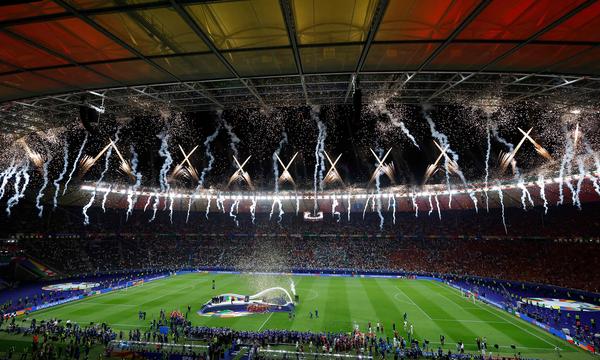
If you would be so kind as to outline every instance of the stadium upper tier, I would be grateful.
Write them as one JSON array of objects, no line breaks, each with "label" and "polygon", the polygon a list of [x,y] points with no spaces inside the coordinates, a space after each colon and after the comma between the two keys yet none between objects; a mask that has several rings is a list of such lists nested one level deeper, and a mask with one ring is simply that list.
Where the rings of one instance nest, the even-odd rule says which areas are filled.
[{"label": "stadium upper tier", "polygon": [[403,103],[446,102],[452,99],[479,99],[488,93],[513,101],[543,97],[559,103],[583,105],[595,101],[600,84],[600,49],[600,2],[593,0],[528,0],[507,2],[503,0],[331,0],[267,0],[237,1],[148,0],[138,1],[41,0],[0,5],[0,97],[3,123],[19,127],[27,118],[13,124],[13,116],[24,109],[40,110],[56,121],[73,113],[85,97],[88,104],[118,113],[131,107],[143,108],[155,104],[165,104],[185,112],[236,106],[252,107],[289,106],[350,103],[356,90],[360,88],[364,99],[390,98]]}]

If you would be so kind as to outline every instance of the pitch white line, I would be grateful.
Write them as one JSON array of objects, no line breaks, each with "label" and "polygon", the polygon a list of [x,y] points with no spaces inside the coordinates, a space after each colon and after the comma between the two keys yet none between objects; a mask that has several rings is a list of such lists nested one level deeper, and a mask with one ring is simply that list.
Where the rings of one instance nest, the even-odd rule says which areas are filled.
[{"label": "pitch white line", "polygon": [[461,323],[465,322],[470,323],[491,323],[504,324],[507,322],[505,321],[494,321],[474,320],[470,320],[452,319],[433,319],[431,320],[438,321],[457,322]]},{"label": "pitch white line", "polygon": [[271,312],[269,316],[267,318],[261,325],[258,330],[258,332],[260,332],[264,326],[270,319],[274,313],[275,312]]},{"label": "pitch white line", "polygon": [[[399,293],[399,292],[395,294],[393,298],[397,301],[404,304],[413,305],[413,304],[405,300],[399,298],[399,295],[403,295],[403,294]],[[404,296],[406,296],[405,294]]]},{"label": "pitch white line", "polygon": [[105,303],[99,302],[87,301],[86,304],[92,304],[100,306],[114,306],[133,307],[139,307],[139,305],[131,304],[117,304]]},{"label": "pitch white line", "polygon": [[429,319],[433,321],[433,320],[428,313],[424,311],[421,307],[410,298],[400,287],[396,286],[399,291],[410,300],[411,303],[415,306]]},{"label": "pitch white line", "polygon": [[[507,323],[512,325],[522,330],[544,342],[548,344],[554,348],[557,345],[552,343],[532,332],[525,328],[526,327],[520,326],[523,324],[515,323],[511,318],[499,315],[495,312],[490,311],[492,310],[485,308],[489,305],[482,306],[477,303],[474,304],[485,311],[506,322]],[[438,284],[441,288],[453,290],[453,294],[456,296],[455,292],[459,291],[452,287],[446,285]],[[527,324],[527,322],[523,322]],[[534,325],[528,324],[532,326]],[[499,310],[493,309],[499,311]]]},{"label": "pitch white line", "polygon": [[[517,346],[517,349],[538,350],[554,350],[554,348],[551,349],[549,348],[529,347],[523,346]],[[511,349],[510,345],[499,345],[499,348],[506,348]],[[455,345],[458,343],[454,342],[447,342],[446,340],[445,345]],[[438,341],[429,341],[430,344],[438,344],[436,345],[442,344]],[[474,343],[463,343],[466,345],[477,345]],[[493,350],[493,347],[488,345],[488,351],[489,351],[491,347]]]}]

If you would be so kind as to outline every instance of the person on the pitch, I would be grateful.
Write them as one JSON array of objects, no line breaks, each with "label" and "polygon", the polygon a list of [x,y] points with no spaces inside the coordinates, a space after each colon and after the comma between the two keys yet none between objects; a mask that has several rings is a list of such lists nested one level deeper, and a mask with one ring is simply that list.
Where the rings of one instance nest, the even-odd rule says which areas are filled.
[{"label": "person on the pitch", "polygon": [[212,290],[215,290],[215,281],[213,278],[212,283]]}]

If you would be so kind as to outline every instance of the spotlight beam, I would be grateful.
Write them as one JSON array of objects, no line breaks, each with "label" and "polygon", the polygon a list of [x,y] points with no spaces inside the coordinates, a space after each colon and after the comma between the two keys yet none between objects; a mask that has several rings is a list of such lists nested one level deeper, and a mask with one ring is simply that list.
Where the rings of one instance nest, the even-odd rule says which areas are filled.
[{"label": "spotlight beam", "polygon": [[[521,128],[517,128],[534,146],[536,150],[540,155],[548,160],[551,160],[552,158],[546,149],[545,149],[534,140],[529,134],[529,132],[525,133]],[[575,130],[574,139],[574,148],[576,148],[577,143],[578,139],[579,129],[578,123],[577,126]]]},{"label": "spotlight beam", "polygon": [[501,172],[504,173],[511,162],[522,145],[529,135],[533,128],[532,126],[525,134],[519,127],[520,131],[524,133],[524,135],[520,141],[510,154],[502,161],[501,166]]},{"label": "spotlight beam", "polygon": [[235,156],[233,156],[233,158],[238,168],[230,178],[227,185],[227,189],[229,187],[233,181],[238,180],[242,180],[247,183],[251,190],[255,190],[253,185],[250,177],[248,173],[243,169],[244,167],[248,162],[250,160],[251,156],[247,156],[249,157],[241,164]]},{"label": "spotlight beam", "polygon": [[395,180],[393,176],[393,164],[385,164],[385,161],[389,155],[392,149],[390,148],[384,156],[380,159],[376,153],[371,149],[369,149],[378,162],[378,165],[372,175],[368,183],[371,184],[382,171],[386,175],[393,184],[395,184]]},{"label": "spotlight beam", "polygon": [[19,141],[30,159],[41,172],[43,166],[44,160],[43,160],[41,155],[37,152],[32,150],[31,149],[23,138],[22,137]]},{"label": "spotlight beam", "polygon": [[110,141],[94,158],[92,158],[86,155],[80,161],[80,165],[81,163],[80,170],[78,176],[81,179],[89,170],[108,150],[112,145]]},{"label": "spotlight beam", "polygon": [[433,164],[429,165],[426,170],[423,182],[424,185],[429,179],[437,170],[440,162],[444,157],[448,163],[448,170],[452,172],[456,171],[458,168],[458,164],[448,156],[447,151],[449,147],[448,145],[443,148],[434,140],[434,144],[440,151],[440,153]]},{"label": "spotlight beam", "polygon": [[135,176],[133,174],[130,166],[128,162],[124,158],[115,144],[111,138],[110,143],[110,144],[116,152],[121,161],[121,169],[133,180],[135,180]]},{"label": "spotlight beam", "polygon": [[449,157],[447,153],[448,147],[445,147],[444,149],[434,140],[433,142],[440,151],[441,153],[446,159],[450,165],[452,167],[457,168],[458,166],[454,160]]},{"label": "spotlight beam", "polygon": [[176,166],[171,174],[171,179],[172,179],[179,175],[182,170],[184,166],[184,164],[187,164],[188,168],[188,172],[196,181],[198,180],[197,176],[197,172],[195,168],[191,163],[189,159],[194,152],[195,152],[198,147],[198,145],[193,148],[190,152],[186,154],[186,153],[181,146],[182,145],[178,145],[179,148],[181,152],[184,156],[184,159]]},{"label": "spotlight beam", "polygon": [[343,155],[341,154],[337,157],[335,161],[334,162],[325,150],[324,153],[330,165],[330,167],[328,171],[323,179],[323,184],[327,184],[334,181],[338,181],[339,182],[345,187],[345,185],[336,167],[336,165],[341,157]]},{"label": "spotlight beam", "polygon": [[288,170],[298,154],[298,152],[296,152],[292,158],[288,163],[286,166],[276,153],[275,155],[276,157],[283,169],[283,171],[281,175],[277,180],[281,183],[288,182],[292,183],[295,188],[296,184]]}]

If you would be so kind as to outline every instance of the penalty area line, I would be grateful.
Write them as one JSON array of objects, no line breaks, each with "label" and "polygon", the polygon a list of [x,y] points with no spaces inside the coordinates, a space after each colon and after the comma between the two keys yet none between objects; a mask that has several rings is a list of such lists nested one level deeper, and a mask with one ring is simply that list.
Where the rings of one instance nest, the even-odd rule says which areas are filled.
[{"label": "penalty area line", "polygon": [[409,297],[400,287],[396,286],[399,291],[405,296],[408,298],[410,302],[420,310],[429,320],[433,321],[433,320],[430,315],[426,312],[416,303]]},{"label": "penalty area line", "polygon": [[[534,333],[520,324],[513,321],[512,316],[506,312],[505,314],[503,310],[497,309],[485,303],[482,305],[476,302],[475,305],[481,309],[513,326],[533,336],[551,346],[554,347],[558,346],[561,343],[556,343],[554,344]],[[438,284],[441,288],[446,289],[451,291],[454,296],[460,296],[455,293],[460,291],[446,284]],[[529,323],[528,323],[521,319],[522,322],[530,326],[535,326]],[[541,331],[541,329],[534,328],[539,331]],[[501,317],[498,313],[502,313]],[[490,309],[487,308],[490,307]]]}]

